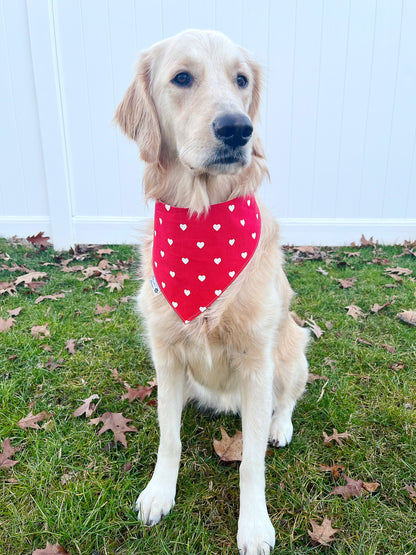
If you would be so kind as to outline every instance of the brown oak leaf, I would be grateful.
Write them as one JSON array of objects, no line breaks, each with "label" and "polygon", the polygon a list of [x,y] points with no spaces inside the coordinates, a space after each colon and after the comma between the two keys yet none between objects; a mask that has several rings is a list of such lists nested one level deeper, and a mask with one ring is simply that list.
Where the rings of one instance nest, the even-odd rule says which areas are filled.
[{"label": "brown oak leaf", "polygon": [[339,279],[335,279],[340,283],[340,287],[343,289],[347,289],[353,287],[357,278],[355,277],[349,277],[351,278]]},{"label": "brown oak leaf", "polygon": [[35,280],[40,280],[38,279],[47,276],[47,273],[43,272],[30,271],[30,272],[20,276],[15,280],[15,285],[19,285],[21,283],[29,284]]},{"label": "brown oak leaf", "polygon": [[101,315],[99,314],[109,313],[113,312],[117,310],[116,307],[111,307],[107,304],[103,306],[102,306],[99,304],[97,304],[97,307],[95,311],[94,312],[95,315]]},{"label": "brown oak leaf", "polygon": [[407,276],[412,274],[412,270],[408,268],[397,267],[395,268],[386,268],[385,273],[391,277],[398,276]]},{"label": "brown oak leaf", "polygon": [[35,304],[39,304],[41,302],[45,300],[56,300],[60,298],[65,298],[65,293],[61,293],[57,294],[51,295],[40,296],[35,300]]},{"label": "brown oak leaf", "polygon": [[55,369],[61,367],[63,362],[64,362],[62,358],[59,359],[55,362],[53,357],[50,357],[46,363],[45,362],[44,367],[51,371],[57,370]]},{"label": "brown oak leaf", "polygon": [[338,479],[343,471],[345,470],[345,466],[341,465],[337,465],[329,466],[320,464],[318,469],[322,472],[331,472],[335,480],[339,480]]},{"label": "brown oak leaf", "polygon": [[348,309],[347,314],[348,315],[352,316],[353,318],[357,320],[360,317],[364,316],[364,313],[363,313],[361,308],[356,305],[352,304],[344,308]]},{"label": "brown oak leaf", "polygon": [[312,383],[317,380],[328,380],[328,377],[324,375],[320,375],[312,373],[309,373],[308,376],[307,383],[311,384]]},{"label": "brown oak leaf", "polygon": [[20,461],[13,461],[10,459],[19,449],[12,446],[8,437],[1,443],[2,452],[0,452],[0,468],[10,468],[18,463]]},{"label": "brown oak leaf", "polygon": [[347,500],[353,496],[358,497],[362,494],[364,483],[362,480],[354,480],[344,474],[343,476],[347,482],[347,485],[343,486],[338,486],[332,490],[331,494],[342,495],[345,500]]},{"label": "brown oak leaf", "polygon": [[382,347],[386,349],[389,353],[394,354],[396,353],[396,351],[395,347],[387,344],[381,344]]},{"label": "brown oak leaf", "polygon": [[98,403],[96,404],[92,402],[96,399],[100,399],[98,395],[96,394],[91,395],[91,396],[84,400],[82,405],[72,413],[73,418],[74,417],[78,417],[84,414],[88,418],[90,417],[92,413],[97,409]]},{"label": "brown oak leaf", "polygon": [[121,396],[121,400],[128,399],[131,404],[134,400],[138,398],[142,401],[151,395],[153,391],[153,387],[149,386],[138,386],[138,388],[131,388],[125,384],[128,392]]},{"label": "brown oak leaf", "polygon": [[318,339],[322,336],[324,332],[323,331],[319,326],[313,319],[311,316],[305,323],[311,330],[317,338]]},{"label": "brown oak leaf", "polygon": [[367,246],[376,247],[378,243],[374,243],[373,237],[369,237],[371,238],[367,240],[363,234],[362,235],[360,242],[362,247],[369,247]]},{"label": "brown oak leaf", "polygon": [[380,484],[376,482],[369,483],[365,482],[363,484],[363,489],[370,493],[372,493],[376,491],[379,488]]},{"label": "brown oak leaf", "polygon": [[406,485],[404,489],[406,489],[407,490],[412,501],[416,504],[416,492],[413,486],[409,485]]},{"label": "brown oak leaf", "polygon": [[40,326],[33,326],[31,329],[31,335],[36,338],[51,336],[50,331],[47,329],[48,323]]},{"label": "brown oak leaf", "polygon": [[120,413],[106,412],[100,417],[91,420],[90,425],[96,425],[101,422],[104,424],[98,433],[99,436],[106,431],[109,430],[113,431],[114,435],[115,442],[120,442],[127,448],[127,441],[125,435],[126,432],[138,432],[137,428],[133,426],[129,426],[126,424],[133,419],[127,419]]},{"label": "brown oak leaf", "polygon": [[28,236],[26,239],[35,246],[37,246],[41,248],[46,248],[50,243],[48,242],[50,238],[51,237],[45,236],[44,237],[44,232],[40,232],[35,236]]},{"label": "brown oak leaf", "polygon": [[325,517],[321,525],[319,525],[312,519],[310,519],[310,523],[312,527],[312,532],[308,530],[308,534],[310,537],[313,543],[326,546],[329,546],[329,542],[333,541],[336,538],[333,538],[334,534],[340,531],[339,529],[334,529],[332,526],[332,520]]},{"label": "brown oak leaf", "polygon": [[18,307],[18,308],[11,310],[6,311],[8,312],[9,316],[14,317],[18,316],[19,315],[23,308],[24,307]]},{"label": "brown oak leaf", "polygon": [[48,542],[45,549],[37,549],[33,551],[32,555],[70,555],[68,552],[57,543],[53,545]]},{"label": "brown oak leaf", "polygon": [[114,252],[114,250],[110,248],[102,248],[97,250],[97,254],[101,259],[102,257],[102,255],[108,255]]},{"label": "brown oak leaf", "polygon": [[35,415],[31,411],[28,416],[21,419],[17,424],[21,429],[25,429],[29,428],[36,429],[40,429],[38,422],[45,420],[53,415],[45,410]]},{"label": "brown oak leaf", "polygon": [[75,355],[75,341],[74,339],[70,339],[66,341],[65,349],[67,349],[70,355]]},{"label": "brown oak leaf", "polygon": [[228,436],[227,432],[220,426],[221,434],[221,440],[214,439],[213,444],[215,451],[220,458],[220,460],[226,462],[241,461],[242,459],[243,440],[241,431],[237,431],[234,436]]},{"label": "brown oak leaf", "polygon": [[0,295],[7,293],[11,296],[16,296],[17,294],[16,286],[14,281],[10,282],[8,282],[0,281]]},{"label": "brown oak leaf", "polygon": [[331,445],[331,441],[335,441],[338,445],[343,446],[342,440],[348,440],[352,436],[346,431],[340,434],[334,427],[333,431],[333,435],[329,436],[324,432],[323,431],[324,441],[324,445],[329,446]]},{"label": "brown oak leaf", "polygon": [[381,305],[380,305],[377,303],[374,304],[371,308],[371,312],[376,314],[385,308],[390,305],[390,302],[386,302],[385,304]]},{"label": "brown oak leaf", "polygon": [[10,317],[6,320],[5,320],[2,318],[0,318],[0,333],[1,333],[11,328],[14,324],[14,319],[11,317]]},{"label": "brown oak leaf", "polygon": [[403,311],[397,315],[399,319],[406,323],[411,325],[416,326],[416,310],[406,310],[408,311]]}]

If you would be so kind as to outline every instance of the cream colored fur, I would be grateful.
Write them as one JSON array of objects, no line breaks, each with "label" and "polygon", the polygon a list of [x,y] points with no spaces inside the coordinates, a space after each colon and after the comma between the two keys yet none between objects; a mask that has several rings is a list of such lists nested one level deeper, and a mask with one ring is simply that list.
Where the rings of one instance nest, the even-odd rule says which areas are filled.
[{"label": "cream colored fur", "polygon": [[[291,418],[296,401],[304,389],[307,377],[305,350],[308,338],[307,332],[296,325],[289,312],[292,291],[283,271],[277,224],[260,200],[262,230],[259,246],[246,268],[235,281],[205,313],[185,326],[162,295],[154,296],[150,286],[152,271],[152,229],[150,225],[143,246],[143,284],[139,297],[139,305],[146,322],[149,341],[158,379],[158,410],[160,430],[160,443],[155,471],[148,485],[136,501],[139,519],[148,524],[156,524],[174,505],[181,448],[180,433],[181,412],[187,401],[193,399],[216,410],[241,412],[243,435],[243,458],[240,468],[240,511],[237,540],[239,551],[246,555],[269,554],[275,543],[274,529],[267,512],[265,496],[264,458],[268,440],[275,445],[284,446],[290,442],[293,430]],[[254,124],[258,118],[261,84],[260,68],[247,52],[216,31],[187,31],[157,44],[140,56],[136,76],[116,111],[115,120],[126,134],[138,143],[141,156],[146,163],[144,184],[146,199],[158,199],[168,204],[189,208],[192,213],[201,213],[209,209],[210,204],[222,202],[241,195],[254,194],[267,172],[261,143],[255,131],[247,145],[241,146],[242,162],[212,166],[209,161],[220,145],[212,130],[213,119],[224,113],[246,114]],[[187,71],[194,78],[191,87],[179,87],[172,81],[178,73]],[[235,76],[243,74],[249,83],[245,89],[237,86]]]}]

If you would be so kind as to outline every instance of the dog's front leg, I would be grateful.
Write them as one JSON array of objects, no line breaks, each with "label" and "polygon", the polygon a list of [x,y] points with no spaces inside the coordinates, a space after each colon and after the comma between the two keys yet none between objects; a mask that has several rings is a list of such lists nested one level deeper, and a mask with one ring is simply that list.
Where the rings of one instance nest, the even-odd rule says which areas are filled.
[{"label": "dog's front leg", "polygon": [[180,431],[181,421],[181,416],[184,400],[185,370],[171,360],[158,360],[154,356],[158,380],[158,413],[160,432],[160,441],[156,466],[152,478],[137,500],[136,505],[139,520],[146,524],[155,525],[168,513],[175,503],[176,484],[177,480],[181,451]]},{"label": "dog's front leg", "polygon": [[270,357],[265,356],[261,368],[245,364],[241,374],[241,406],[243,441],[243,455],[240,467],[240,512],[238,525],[237,544],[242,555],[268,555],[275,544],[275,531],[268,515],[265,497],[265,472],[264,461],[267,444],[272,408],[273,363]]}]

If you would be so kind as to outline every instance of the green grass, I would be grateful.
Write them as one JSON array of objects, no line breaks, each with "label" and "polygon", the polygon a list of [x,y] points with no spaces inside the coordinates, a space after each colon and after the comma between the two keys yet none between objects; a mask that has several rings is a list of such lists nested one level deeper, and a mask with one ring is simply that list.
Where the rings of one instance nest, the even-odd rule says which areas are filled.
[{"label": "green grass", "polygon": [[[1,270],[2,265],[20,264],[47,273],[46,283],[36,294],[19,284],[16,296],[0,295],[0,318],[8,319],[7,310],[23,307],[12,328],[0,334],[0,443],[7,438],[21,450],[12,457],[20,462],[9,471],[0,468],[0,554],[28,554],[57,542],[73,555],[142,554],[235,554],[238,510],[238,464],[220,464],[211,443],[220,436],[220,424],[231,434],[241,426],[237,416],[210,417],[189,406],[183,414],[183,451],[175,508],[157,527],[147,528],[138,523],[132,506],[151,475],[155,463],[158,441],[156,406],[121,399],[125,386],[114,379],[109,369],[117,369],[121,378],[133,387],[151,380],[155,373],[141,334],[142,329],[134,310],[134,302],[122,303],[120,298],[135,295],[141,283],[135,279],[125,281],[123,291],[111,293],[98,276],[80,282],[81,273],[62,273],[60,256],[50,248],[44,251],[0,239],[0,281],[8,281],[24,273]],[[308,354],[311,372],[328,376],[328,381],[314,381],[298,404],[294,416],[295,436],[289,447],[271,451],[267,457],[267,504],[277,533],[275,554],[303,554],[321,552],[326,548],[312,546],[308,534],[310,517],[320,523],[326,515],[339,531],[327,552],[342,554],[415,554],[416,508],[404,486],[416,483],[416,328],[399,321],[398,312],[416,308],[416,256],[404,253],[404,247],[381,247],[376,256],[389,259],[389,266],[402,266],[414,270],[393,288],[384,287],[394,281],[385,274],[386,265],[373,264],[373,248],[327,250],[328,259],[291,262],[292,252],[287,252],[286,272],[297,295],[292,307],[302,319],[312,317],[325,332],[321,339],[312,339]],[[139,431],[127,434],[128,448],[114,444],[110,431],[98,436],[96,427],[88,424],[88,419],[71,417],[72,412],[92,393],[102,398],[94,417],[109,411],[123,413]],[[336,484],[331,475],[319,471],[319,465],[343,464],[348,477],[381,484],[376,492],[347,500],[331,493]],[[21,430],[16,423],[31,411],[54,413],[46,429]],[[322,431],[331,434],[333,428],[351,433],[353,439],[341,446],[324,447]],[[114,264],[138,255],[130,246],[113,246],[114,252],[105,257]],[[50,337],[38,339],[30,335],[31,327],[49,323]],[[37,296],[63,292],[66,298],[34,304]],[[366,314],[355,321],[344,308],[354,303]],[[118,308],[107,315],[93,315],[98,303]],[[96,265],[100,259],[94,250],[84,260],[70,264]],[[336,280],[353,276],[357,278],[353,288],[342,289]],[[77,352],[71,356],[65,348],[67,339],[76,340]],[[376,303],[392,303],[376,315],[369,310]],[[45,366],[51,357],[61,365],[53,370]],[[349,258],[343,251],[359,250],[360,257]],[[136,277],[136,261],[128,267],[131,276]],[[394,346],[396,353],[389,353],[383,344]],[[316,271],[320,266],[330,274],[325,276]],[[1,253],[11,256],[9,261],[1,259]],[[393,363],[403,363],[405,367],[392,368]],[[47,343],[53,352],[40,347]]]}]

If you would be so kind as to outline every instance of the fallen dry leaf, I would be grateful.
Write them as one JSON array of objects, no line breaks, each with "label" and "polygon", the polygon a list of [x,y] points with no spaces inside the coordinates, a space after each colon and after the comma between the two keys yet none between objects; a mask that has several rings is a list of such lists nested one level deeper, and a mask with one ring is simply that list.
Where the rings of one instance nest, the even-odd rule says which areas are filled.
[{"label": "fallen dry leaf", "polygon": [[18,307],[18,308],[11,310],[6,311],[8,312],[9,316],[14,317],[18,316],[19,315],[23,308],[24,307]]},{"label": "fallen dry leaf", "polygon": [[408,268],[397,267],[395,268],[386,268],[385,273],[391,277],[398,276],[407,276],[412,274],[412,270]]},{"label": "fallen dry leaf", "polygon": [[39,280],[39,278],[46,277],[48,273],[42,272],[30,271],[30,272],[20,276],[15,280],[15,285],[19,285],[21,283],[29,284],[35,280]]},{"label": "fallen dry leaf", "polygon": [[349,477],[344,474],[343,476],[347,483],[345,486],[338,486],[330,493],[338,495],[342,495],[345,500],[347,500],[354,496],[359,497],[364,492],[362,491],[372,493],[376,491],[380,485],[379,483],[367,483],[360,480],[355,480]]},{"label": "fallen dry leaf", "polygon": [[4,281],[0,282],[0,295],[7,293],[11,296],[16,296],[17,294],[16,286],[14,281],[10,282],[2,282]]},{"label": "fallen dry leaf", "polygon": [[32,555],[70,555],[68,552],[57,543],[53,545],[48,542],[45,549],[37,549],[33,551]]},{"label": "fallen dry leaf", "polygon": [[94,394],[84,400],[82,405],[72,413],[72,417],[78,417],[84,414],[85,414],[86,418],[89,418],[96,409],[98,405],[92,402],[97,399],[99,400],[100,399],[98,395]]},{"label": "fallen dry leaf", "polygon": [[243,440],[241,431],[237,431],[234,436],[228,436],[227,432],[220,426],[221,434],[221,440],[214,439],[213,444],[215,451],[220,458],[221,461],[228,462],[232,462],[236,461],[240,462],[242,460]]},{"label": "fallen dry leaf", "polygon": [[324,432],[323,431],[324,441],[324,445],[329,446],[331,445],[331,441],[335,441],[338,445],[343,446],[343,444],[342,440],[349,440],[352,436],[346,431],[342,433],[338,433],[338,432],[334,427],[333,431],[333,435],[329,436]]},{"label": "fallen dry leaf", "polygon": [[350,478],[344,474],[343,476],[347,482],[347,485],[343,486],[338,486],[332,490],[331,494],[342,495],[345,500],[347,500],[353,496],[358,497],[362,494],[363,487],[364,483],[361,479],[357,481]]},{"label": "fallen dry leaf", "polygon": [[373,346],[372,343],[368,342],[368,341],[361,338],[357,338],[357,343],[363,344],[371,347]]},{"label": "fallen dry leaf", "polygon": [[362,235],[360,242],[362,247],[369,247],[367,246],[376,247],[378,243],[374,243],[373,237],[369,237],[371,238],[367,240],[363,234]]},{"label": "fallen dry leaf", "polygon": [[340,287],[344,289],[347,289],[353,287],[357,279],[356,277],[349,277],[351,278],[340,279],[336,279],[337,282],[340,283]]},{"label": "fallen dry leaf", "polygon": [[40,296],[35,300],[35,304],[39,304],[41,302],[45,300],[56,300],[60,298],[65,298],[65,294],[63,293],[58,293],[60,294],[50,295]]},{"label": "fallen dry leaf", "polygon": [[397,315],[398,318],[404,322],[411,325],[416,326],[416,310],[406,310],[408,311],[403,311]]},{"label": "fallen dry leaf", "polygon": [[361,317],[365,316],[361,308],[356,305],[352,304],[344,308],[348,309],[347,314],[348,315],[352,316],[353,318],[357,320],[360,316]]},{"label": "fallen dry leaf", "polygon": [[97,254],[101,259],[102,257],[102,255],[108,255],[114,252],[114,250],[110,248],[104,248],[97,250]]},{"label": "fallen dry leaf", "polygon": [[311,316],[306,322],[306,324],[311,330],[317,338],[318,339],[322,336],[324,332],[323,331],[319,326],[313,319]]},{"label": "fallen dry leaf", "polygon": [[5,331],[11,328],[14,324],[14,319],[11,317],[10,317],[6,320],[5,320],[2,318],[0,318],[0,333]]},{"label": "fallen dry leaf", "polygon": [[74,339],[70,339],[66,341],[65,349],[67,349],[70,355],[75,355],[75,341]]},{"label": "fallen dry leaf", "polygon": [[396,353],[396,351],[395,347],[387,344],[382,344],[381,346],[386,349],[389,353],[394,354]]},{"label": "fallen dry leaf", "polygon": [[391,370],[396,371],[404,370],[406,367],[406,363],[396,362],[394,363],[389,363],[388,366]]},{"label": "fallen dry leaf", "polygon": [[134,400],[138,398],[142,401],[151,395],[153,391],[153,387],[149,386],[140,386],[137,388],[132,388],[126,385],[127,393],[121,396],[121,400],[128,399],[131,404]]},{"label": "fallen dry leaf", "polygon": [[308,376],[307,383],[311,384],[312,383],[315,381],[320,380],[328,380],[328,377],[324,375],[320,375],[312,373],[309,373]]},{"label": "fallen dry leaf", "polygon": [[31,411],[28,416],[21,419],[17,424],[21,429],[25,429],[29,428],[36,429],[40,429],[38,422],[45,420],[53,415],[44,410],[34,416]]},{"label": "fallen dry leaf", "polygon": [[26,239],[35,246],[37,246],[41,248],[45,248],[51,243],[47,242],[49,241],[50,237],[46,236],[44,236],[44,232],[40,232],[35,236],[28,236]]},{"label": "fallen dry leaf", "polygon": [[100,435],[106,431],[109,430],[113,431],[114,437],[115,442],[120,442],[127,448],[127,441],[125,436],[125,432],[139,432],[134,426],[129,426],[126,424],[133,419],[127,419],[120,413],[105,412],[101,417],[90,420],[90,425],[96,425],[101,422],[104,424],[97,434]]},{"label": "fallen dry leaf", "polygon": [[377,303],[374,304],[371,308],[371,312],[376,313],[377,313],[384,309],[385,308],[390,305],[390,302],[386,302],[385,304],[381,305],[380,305]]},{"label": "fallen dry leaf", "polygon": [[44,367],[51,371],[53,371],[57,368],[59,368],[61,367],[63,362],[64,362],[62,358],[61,358],[57,360],[59,361],[55,362],[53,357],[50,357],[46,363],[45,362]]},{"label": "fallen dry leaf", "polygon": [[413,486],[409,485],[406,485],[404,489],[406,489],[407,490],[412,501],[416,504],[416,492]]},{"label": "fallen dry leaf", "polygon": [[51,336],[50,332],[47,328],[49,324],[48,323],[40,326],[33,326],[31,329],[31,335],[36,338]]},{"label": "fallen dry leaf", "polygon": [[118,309],[115,307],[111,307],[107,304],[103,306],[102,306],[99,304],[97,304],[97,307],[95,311],[94,312],[95,315],[98,315],[106,313],[110,313],[115,311]]},{"label": "fallen dry leaf", "polygon": [[331,472],[335,480],[339,480],[338,479],[343,471],[345,470],[345,466],[341,465],[337,465],[329,466],[320,464],[318,469],[322,472]]},{"label": "fallen dry leaf", "polygon": [[329,542],[333,541],[336,538],[333,538],[334,534],[340,531],[339,529],[334,529],[332,526],[332,520],[325,517],[321,525],[319,525],[312,519],[310,519],[310,523],[312,527],[312,532],[308,530],[308,534],[310,537],[313,543],[326,546],[329,546]]},{"label": "fallen dry leaf", "polygon": [[20,461],[12,461],[11,458],[19,449],[12,446],[8,437],[1,443],[2,452],[0,452],[0,468],[10,468],[18,463]]},{"label": "fallen dry leaf", "polygon": [[380,484],[376,482],[370,483],[363,482],[363,487],[367,492],[372,493],[376,491],[379,488]]}]

